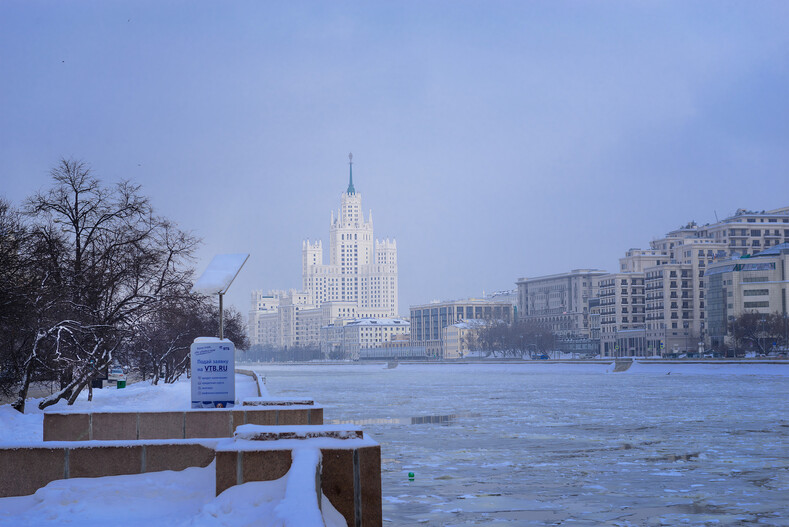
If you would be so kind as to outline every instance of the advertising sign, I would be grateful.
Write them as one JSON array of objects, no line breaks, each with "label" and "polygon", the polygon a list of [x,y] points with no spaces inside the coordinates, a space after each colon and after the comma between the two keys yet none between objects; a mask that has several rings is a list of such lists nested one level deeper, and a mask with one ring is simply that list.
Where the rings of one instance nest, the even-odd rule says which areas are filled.
[{"label": "advertising sign", "polygon": [[204,337],[196,338],[191,347],[191,408],[224,408],[233,407],[235,399],[234,345],[230,340]]}]

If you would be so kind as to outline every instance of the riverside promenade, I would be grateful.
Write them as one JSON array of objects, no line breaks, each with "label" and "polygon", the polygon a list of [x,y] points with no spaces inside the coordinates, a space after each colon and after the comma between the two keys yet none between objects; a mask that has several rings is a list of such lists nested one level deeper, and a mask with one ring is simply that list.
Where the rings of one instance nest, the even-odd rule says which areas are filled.
[{"label": "riverside promenade", "polygon": [[[281,496],[271,490],[268,502],[279,501],[272,519],[299,521],[312,517],[306,524],[340,524],[377,526],[381,524],[380,446],[356,425],[323,425],[323,408],[307,398],[280,398],[269,395],[262,378],[255,371],[237,370],[238,401],[234,408],[202,409],[185,408],[168,397],[146,401],[145,392],[173,391],[166,387],[161,390],[104,390],[97,393],[97,404],[78,404],[73,407],[53,407],[41,415],[41,441],[0,438],[0,498],[35,494],[48,484],[76,478],[107,478],[199,469],[212,470],[216,496],[251,483],[286,483]],[[139,391],[135,406],[128,396]],[[4,502],[0,499],[0,517],[1,521]]]}]

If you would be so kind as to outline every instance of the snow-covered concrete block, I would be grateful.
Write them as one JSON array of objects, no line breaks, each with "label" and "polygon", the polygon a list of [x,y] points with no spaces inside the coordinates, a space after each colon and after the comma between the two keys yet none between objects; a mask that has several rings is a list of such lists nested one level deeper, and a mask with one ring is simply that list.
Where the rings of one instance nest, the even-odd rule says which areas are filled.
[{"label": "snow-covered concrete block", "polygon": [[[320,450],[322,458],[320,476],[321,492],[342,515],[350,525],[381,526],[382,520],[380,445],[352,425],[272,427],[251,426],[239,427],[241,437],[219,440],[216,449],[216,490],[217,496],[230,487],[253,481],[273,481],[287,474],[291,466],[290,456],[294,450],[313,449]],[[278,431],[282,434],[275,440],[255,440],[256,436],[273,434]],[[334,433],[346,438],[331,437]]]},{"label": "snow-covered concrete block", "polygon": [[43,441],[86,441],[91,439],[91,423],[90,414],[86,413],[81,414],[44,413]]},{"label": "snow-covered concrete block", "polygon": [[294,398],[280,398],[258,397],[253,398],[247,398],[242,401],[242,406],[311,406],[315,404],[313,400]]},{"label": "snow-covered concrete block", "polygon": [[130,474],[138,474],[143,472],[143,465],[142,461],[143,449],[141,445],[134,446],[130,445],[119,447],[110,447],[104,446],[70,449],[68,453],[68,478],[83,477],[97,477]]},{"label": "snow-covered concrete block", "polygon": [[220,410],[221,411],[186,412],[185,419],[185,438],[207,438],[228,437],[232,435],[233,431],[233,423],[231,422],[232,410]]},{"label": "snow-covered concrete block", "polygon": [[123,413],[119,412],[107,413],[96,413],[91,414],[91,440],[124,440],[132,438],[137,440],[138,413]]},{"label": "snow-covered concrete block", "polygon": [[236,440],[261,441],[267,441],[287,439],[305,439],[322,438],[345,439],[363,439],[363,431],[359,426],[343,424],[339,425],[304,426],[263,426],[248,424],[237,427],[234,436]]},{"label": "snow-covered concrete block", "polygon": [[62,448],[38,448],[34,450],[23,447],[18,448],[6,448],[0,449],[0,497],[19,496],[33,493],[38,489],[55,480],[68,477],[66,461],[66,450]]},{"label": "snow-covered concrete block", "polygon": [[273,425],[277,425],[278,419],[278,414],[276,410],[271,411],[245,412],[244,419],[241,423],[242,424]]},{"label": "snow-covered concrete block", "polygon": [[183,438],[185,434],[184,432],[185,422],[185,412],[142,412],[138,414],[139,418],[139,429],[137,433],[139,439],[160,439]]},{"label": "snow-covered concrete block", "polygon": [[86,478],[145,473],[166,470],[182,470],[189,467],[206,467],[214,461],[216,440],[150,440],[146,441],[89,441],[75,442],[71,441],[51,442],[27,445],[0,445],[0,497],[29,495],[54,480],[74,478]]},{"label": "snow-covered concrete block", "polygon": [[278,416],[277,425],[299,425],[310,424],[311,418],[311,413],[309,409],[292,408],[287,411],[278,411]]},{"label": "snow-covered concrete block", "polygon": [[195,443],[196,444],[144,444],[144,472],[152,472],[166,470],[178,471],[191,467],[205,467],[212,463],[215,457],[214,449],[204,445]]},{"label": "snow-covered concrete block", "polygon": [[45,441],[131,440],[144,439],[178,439],[231,437],[236,427],[245,424],[276,425],[323,425],[323,408],[314,404],[310,406],[253,406],[230,409],[212,409],[169,412],[88,412],[76,410],[64,410],[44,412],[43,435]]}]

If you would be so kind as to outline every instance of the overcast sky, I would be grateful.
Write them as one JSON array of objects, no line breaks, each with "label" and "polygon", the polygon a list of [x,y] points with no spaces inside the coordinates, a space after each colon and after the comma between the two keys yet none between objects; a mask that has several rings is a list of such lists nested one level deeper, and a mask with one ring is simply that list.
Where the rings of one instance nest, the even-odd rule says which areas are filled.
[{"label": "overcast sky", "polygon": [[348,183],[347,153],[354,153],[354,182],[366,210],[373,209],[376,237],[398,239],[400,312],[407,315],[409,304],[479,295],[484,291],[514,288],[516,279],[588,267],[615,271],[623,253],[691,220],[706,224],[742,208],[758,210],[789,206],[789,2],[636,2],[486,1],[402,2],[32,1],[0,1],[0,194],[15,203],[49,184],[48,172],[62,156],[83,159],[105,183],[127,178],[141,184],[159,212],[204,239],[196,267],[201,271],[215,253],[249,252],[251,257],[226,298],[246,314],[251,289],[301,288],[301,240],[321,238],[328,248],[329,219]]}]

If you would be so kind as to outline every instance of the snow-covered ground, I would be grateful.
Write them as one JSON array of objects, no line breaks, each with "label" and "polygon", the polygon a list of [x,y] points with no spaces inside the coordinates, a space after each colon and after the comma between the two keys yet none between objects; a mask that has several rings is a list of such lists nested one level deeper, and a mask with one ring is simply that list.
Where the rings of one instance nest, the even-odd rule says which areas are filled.
[{"label": "snow-covered ground", "polygon": [[[149,382],[140,382],[128,385],[125,389],[108,388],[93,390],[93,401],[87,401],[88,395],[87,390],[83,390],[75,404],[70,407],[64,400],[50,407],[46,411],[137,411],[162,411],[185,410],[191,408],[191,386],[187,378],[172,384],[161,383],[153,387]],[[32,399],[27,401],[24,415],[12,409],[10,405],[0,405],[0,444],[38,442],[43,440],[43,412],[37,408],[38,400]],[[238,401],[257,396],[256,384],[251,376],[236,374],[236,397]]]},{"label": "snow-covered ground", "polygon": [[[290,474],[272,482],[252,482],[232,487],[215,498],[215,469],[213,463],[205,468],[189,468],[179,472],[167,471],[137,475],[61,480],[53,482],[38,491],[33,495],[0,499],[0,525],[28,527],[67,525],[158,526],[252,526],[319,525],[315,521],[303,522],[304,499],[299,492],[311,487],[299,478],[292,478]],[[323,520],[327,526],[345,526],[345,521],[324,497]],[[320,452],[316,450],[304,450],[303,454],[314,455]],[[295,488],[296,504],[289,496],[295,493],[289,487]]]},{"label": "snow-covered ground", "polygon": [[[180,472],[168,471],[144,474],[96,478],[82,478],[54,481],[33,495],[0,499],[0,526],[89,525],[137,526],[144,525],[197,526],[251,526],[316,525],[315,518],[305,515],[311,510],[304,506],[303,493],[314,487],[314,456],[320,455],[317,449],[294,450],[294,465],[313,463],[312,472],[293,470],[281,479],[270,482],[253,482],[233,487],[215,498],[215,468],[213,463],[205,468],[189,468]],[[63,402],[51,408],[58,410],[124,411],[137,410],[157,411],[189,409],[191,404],[190,383],[185,380],[174,384],[153,386],[147,383],[135,383],[124,389],[94,390],[93,401],[88,402],[86,393],[70,408]],[[32,399],[27,406],[27,414],[20,414],[7,405],[0,406],[0,445],[42,442],[43,414]],[[250,376],[236,375],[236,400],[258,396],[254,381]],[[330,526],[346,525],[342,517],[324,498],[323,521]],[[313,479],[305,480],[304,473]],[[302,504],[294,507],[294,501]]]},{"label": "snow-covered ground", "polygon": [[[474,525],[494,523],[517,525],[593,524],[618,525],[785,525],[789,524],[789,425],[785,409],[789,400],[789,365],[635,364],[625,373],[613,373],[613,364],[512,364],[401,365],[391,370],[380,364],[316,366],[259,366],[273,395],[313,399],[324,406],[326,423],[354,422],[382,444],[384,518],[391,525]],[[86,525],[100,522],[115,525],[285,525],[287,481],[251,483],[231,488],[215,499],[213,466],[176,472],[56,481],[31,496],[0,499],[0,525]],[[96,391],[93,409],[127,409],[138,404],[157,410],[189,407],[188,382],[172,386]],[[40,440],[41,415],[31,403],[31,414],[23,416],[0,406],[0,442]],[[329,516],[328,525],[342,521]]]}]

